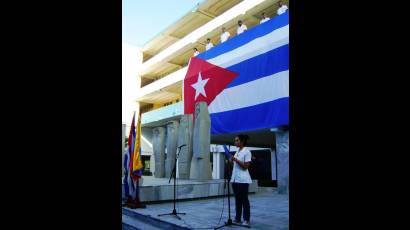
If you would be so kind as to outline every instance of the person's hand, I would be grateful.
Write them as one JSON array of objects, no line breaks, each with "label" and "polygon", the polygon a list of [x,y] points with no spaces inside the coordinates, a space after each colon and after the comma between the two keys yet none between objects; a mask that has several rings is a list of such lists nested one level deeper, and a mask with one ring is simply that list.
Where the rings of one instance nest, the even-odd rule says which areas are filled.
[{"label": "person's hand", "polygon": [[237,161],[237,157],[236,159],[235,156],[232,156],[232,161],[235,162]]}]

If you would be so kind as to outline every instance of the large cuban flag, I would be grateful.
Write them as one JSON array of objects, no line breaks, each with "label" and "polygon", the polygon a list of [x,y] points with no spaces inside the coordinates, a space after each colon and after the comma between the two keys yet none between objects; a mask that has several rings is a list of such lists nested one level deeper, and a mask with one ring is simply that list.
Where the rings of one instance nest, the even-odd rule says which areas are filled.
[{"label": "large cuban flag", "polygon": [[184,108],[185,114],[193,113],[195,103],[202,101],[207,102],[211,120],[211,134],[217,134],[234,133],[288,125],[289,119],[289,26],[288,13],[284,13],[243,33],[232,38],[224,43],[220,44],[190,60],[190,64],[184,82]]}]

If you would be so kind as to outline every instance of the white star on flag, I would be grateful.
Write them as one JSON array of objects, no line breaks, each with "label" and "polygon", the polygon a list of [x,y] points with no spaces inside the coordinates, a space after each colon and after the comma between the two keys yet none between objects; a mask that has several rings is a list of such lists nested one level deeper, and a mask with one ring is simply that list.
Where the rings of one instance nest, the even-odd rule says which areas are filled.
[{"label": "white star on flag", "polygon": [[194,84],[190,85],[195,89],[195,101],[199,95],[200,94],[201,94],[206,97],[206,93],[204,88],[209,79],[210,78],[202,80],[201,72],[199,72],[198,77],[198,81]]}]

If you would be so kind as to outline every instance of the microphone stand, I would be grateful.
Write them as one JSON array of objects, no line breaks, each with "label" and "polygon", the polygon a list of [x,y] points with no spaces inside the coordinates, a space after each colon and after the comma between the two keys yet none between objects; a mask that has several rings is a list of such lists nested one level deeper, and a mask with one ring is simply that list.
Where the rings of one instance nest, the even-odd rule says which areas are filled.
[{"label": "microphone stand", "polygon": [[[226,223],[221,226],[214,228],[214,230],[216,230],[226,226],[230,226],[233,225],[237,226],[246,227],[250,228],[250,227],[239,224],[233,223],[231,218],[230,205],[230,191],[229,178],[231,178],[230,174],[229,159],[228,160],[226,154],[225,156],[226,161],[225,166],[225,185],[229,186],[228,187],[228,219]],[[230,145],[229,148],[230,150]]]},{"label": "microphone stand", "polygon": [[174,192],[173,203],[173,207],[174,207],[172,212],[170,213],[162,214],[157,215],[159,216],[170,215],[173,215],[180,220],[182,219],[177,215],[180,214],[184,215],[187,213],[177,213],[176,208],[176,164],[177,160],[182,147],[186,146],[185,145],[181,145],[183,146],[178,147],[178,152],[175,159],[174,166],[173,171],[172,169],[171,175],[169,180],[169,184],[170,182],[172,177],[174,176]]}]

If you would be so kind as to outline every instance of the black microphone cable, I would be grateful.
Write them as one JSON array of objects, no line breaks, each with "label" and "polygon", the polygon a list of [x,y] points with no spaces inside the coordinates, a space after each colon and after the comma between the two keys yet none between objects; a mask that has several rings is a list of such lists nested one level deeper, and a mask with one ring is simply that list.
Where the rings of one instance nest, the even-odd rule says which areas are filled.
[{"label": "black microphone cable", "polygon": [[[227,186],[229,186],[229,181],[228,181],[224,178],[224,195],[222,197],[222,208],[221,212],[220,217],[216,226],[212,227],[195,228],[190,225],[191,224],[186,223],[186,221],[185,220],[181,218],[181,219],[186,226],[194,230],[205,229],[214,229],[218,227],[222,218],[224,211],[225,203],[225,199],[227,191]],[[179,210],[178,203],[177,204],[177,210]],[[228,171],[229,169],[229,165],[227,169]],[[224,174],[224,177],[226,176]],[[229,194],[228,195],[229,197]]]}]

